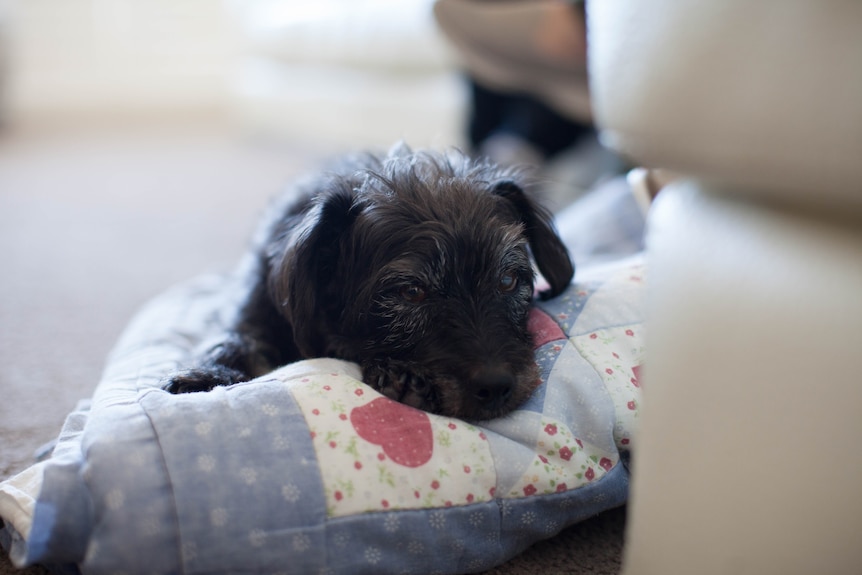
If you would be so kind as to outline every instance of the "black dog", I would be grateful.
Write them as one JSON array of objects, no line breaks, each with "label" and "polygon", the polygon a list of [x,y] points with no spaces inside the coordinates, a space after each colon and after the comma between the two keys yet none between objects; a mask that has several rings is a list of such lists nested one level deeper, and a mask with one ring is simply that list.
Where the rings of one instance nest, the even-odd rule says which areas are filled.
[{"label": "black dog", "polygon": [[470,419],[489,419],[509,412],[528,398],[540,379],[526,322],[533,295],[534,274],[530,254],[551,288],[539,295],[545,299],[559,294],[570,282],[575,271],[568,252],[552,228],[549,214],[532,200],[517,173],[455,153],[414,152],[401,145],[382,158],[369,155],[345,159],[335,170],[299,185],[300,200],[274,213],[255,249],[248,294],[236,322],[223,341],[209,350],[196,369],[174,375],[165,388],[174,393],[201,391],[258,377],[284,364],[305,358],[329,356],[359,363],[366,383],[390,398],[430,412]]}]

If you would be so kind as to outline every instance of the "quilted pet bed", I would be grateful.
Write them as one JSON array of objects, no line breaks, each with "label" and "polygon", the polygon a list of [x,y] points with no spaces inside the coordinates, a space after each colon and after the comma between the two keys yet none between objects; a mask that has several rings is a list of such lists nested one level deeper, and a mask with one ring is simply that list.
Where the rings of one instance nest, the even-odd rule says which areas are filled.
[{"label": "quilted pet bed", "polygon": [[529,319],[543,380],[527,403],[510,415],[493,421],[472,422],[431,415],[389,400],[361,382],[358,366],[329,358],[291,364],[257,380],[199,394],[172,395],[159,389],[162,377],[184,363],[196,347],[221,329],[236,289],[223,277],[203,277],[168,291],[140,311],[111,354],[104,376],[92,397],[69,416],[51,457],[0,484],[1,540],[18,566],[41,563],[71,572],[224,573],[251,572],[320,573],[459,573],[486,570],[567,526],[625,502],[628,483],[627,459],[640,405],[640,368],[644,361],[643,318],[644,267],[638,257],[579,272],[578,281],[557,298],[537,304]]}]

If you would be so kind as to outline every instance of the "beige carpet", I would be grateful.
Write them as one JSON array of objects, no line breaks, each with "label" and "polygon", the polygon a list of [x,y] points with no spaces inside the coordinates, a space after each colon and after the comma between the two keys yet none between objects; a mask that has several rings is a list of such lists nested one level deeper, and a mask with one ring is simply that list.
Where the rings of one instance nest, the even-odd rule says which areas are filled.
[{"label": "beige carpet", "polygon": [[[330,153],[326,150],[249,142],[229,136],[223,129],[192,127],[161,130],[149,129],[53,133],[0,133],[0,461],[0,480],[30,465],[35,449],[57,436],[65,416],[79,399],[88,397],[97,382],[105,356],[131,315],[143,302],[174,283],[206,271],[228,269],[238,258],[263,204],[288,179]],[[488,573],[496,575],[527,574],[610,574],[619,572],[625,510],[614,510],[568,529]],[[0,553],[0,575],[14,572],[30,575],[46,572],[38,567],[16,572],[5,553]]]}]

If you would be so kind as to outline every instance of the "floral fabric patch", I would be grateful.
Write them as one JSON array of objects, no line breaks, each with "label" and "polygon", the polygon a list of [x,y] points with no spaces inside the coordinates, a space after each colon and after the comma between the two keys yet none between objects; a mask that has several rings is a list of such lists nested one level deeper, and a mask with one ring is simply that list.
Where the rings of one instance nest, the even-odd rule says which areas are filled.
[{"label": "floral fabric patch", "polygon": [[350,375],[333,372],[328,374],[309,375],[292,384],[291,390],[306,419],[320,465],[327,503],[327,514],[333,517],[371,511],[444,507],[488,501],[494,497],[496,479],[493,462],[485,433],[474,425],[458,420],[429,414],[386,398]]}]

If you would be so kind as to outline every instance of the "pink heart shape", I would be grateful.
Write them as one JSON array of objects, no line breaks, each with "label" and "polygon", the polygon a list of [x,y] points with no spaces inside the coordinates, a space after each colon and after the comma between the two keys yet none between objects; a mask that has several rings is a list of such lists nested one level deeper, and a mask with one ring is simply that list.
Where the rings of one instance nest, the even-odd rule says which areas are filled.
[{"label": "pink heart shape", "polygon": [[397,464],[411,468],[423,465],[431,459],[433,452],[433,432],[430,419],[426,413],[389,399],[381,397],[352,410],[350,414],[350,421],[359,436],[370,443],[381,446],[385,455]]}]

